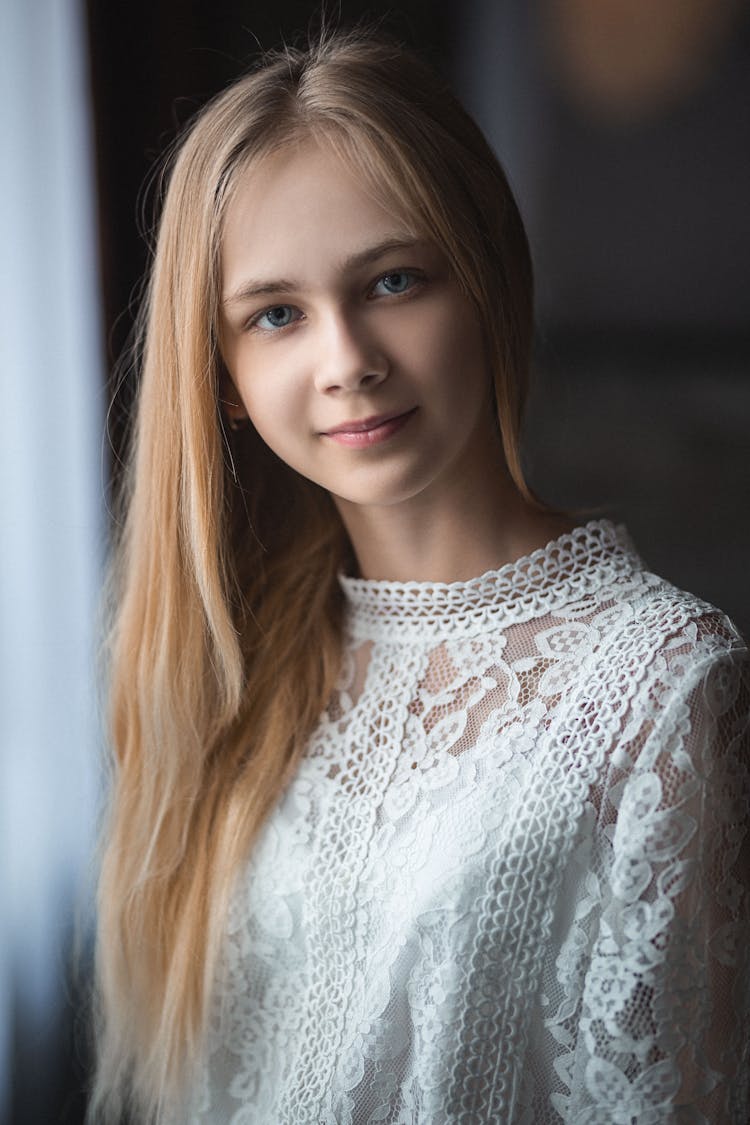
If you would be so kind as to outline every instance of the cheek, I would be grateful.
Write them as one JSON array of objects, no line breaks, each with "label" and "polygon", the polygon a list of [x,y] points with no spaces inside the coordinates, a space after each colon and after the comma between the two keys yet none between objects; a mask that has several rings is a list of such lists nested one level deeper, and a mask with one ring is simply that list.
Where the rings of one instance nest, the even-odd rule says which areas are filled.
[{"label": "cheek", "polygon": [[468,316],[465,323],[452,327],[444,323],[430,338],[427,368],[442,373],[438,383],[443,401],[449,403],[462,415],[475,410],[478,402],[483,401],[490,395],[491,379],[483,338],[479,329]]},{"label": "cheek", "polygon": [[280,459],[304,475],[310,455],[310,442],[311,426],[303,395],[298,387],[286,383],[273,372],[261,380],[245,381],[241,391],[244,404],[252,424],[263,441]]},{"label": "cheek", "polygon": [[250,394],[244,401],[250,420],[260,435],[275,452],[283,456],[283,449],[292,444],[295,432],[293,424],[295,412],[292,403],[287,395],[273,393],[264,395]]},{"label": "cheek", "polygon": [[287,422],[300,408],[298,390],[281,365],[272,361],[256,361],[251,363],[246,360],[237,364],[237,373],[235,382],[244,405],[252,422],[261,434],[264,429],[271,431],[282,429]]}]

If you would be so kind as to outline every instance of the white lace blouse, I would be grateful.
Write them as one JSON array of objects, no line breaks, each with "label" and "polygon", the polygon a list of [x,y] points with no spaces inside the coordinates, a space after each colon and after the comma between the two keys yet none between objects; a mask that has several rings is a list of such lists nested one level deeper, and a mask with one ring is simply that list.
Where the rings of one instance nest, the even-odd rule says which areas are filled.
[{"label": "white lace blouse", "polygon": [[750,678],[747,647],[724,616],[645,571],[624,530],[598,520],[511,565],[469,582],[436,585],[341,579],[348,604],[345,660],[339,687],[311,740],[306,758],[260,838],[234,899],[215,992],[205,1064],[187,1120],[215,1125],[476,1123],[624,1125],[748,1123],[749,966],[748,867]]}]

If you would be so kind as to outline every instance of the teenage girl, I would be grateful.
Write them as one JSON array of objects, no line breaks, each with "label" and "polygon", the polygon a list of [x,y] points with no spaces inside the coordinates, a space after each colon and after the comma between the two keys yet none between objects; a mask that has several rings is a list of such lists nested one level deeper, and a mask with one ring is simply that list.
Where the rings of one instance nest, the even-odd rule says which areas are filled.
[{"label": "teenage girl", "polygon": [[523,478],[519,444],[532,334],[532,276],[524,229],[503,173],[480,132],[439,79],[403,49],[361,36],[332,35],[308,51],[285,50],[233,85],[201,112],[173,157],[141,325],[140,388],[125,520],[117,561],[111,656],[112,799],[101,878],[98,959],[101,1023],[93,1119],[211,1123],[430,1123],[747,1123],[748,1115],[748,650],[725,616],[646,571],[624,529],[600,519],[577,527],[536,500]]}]

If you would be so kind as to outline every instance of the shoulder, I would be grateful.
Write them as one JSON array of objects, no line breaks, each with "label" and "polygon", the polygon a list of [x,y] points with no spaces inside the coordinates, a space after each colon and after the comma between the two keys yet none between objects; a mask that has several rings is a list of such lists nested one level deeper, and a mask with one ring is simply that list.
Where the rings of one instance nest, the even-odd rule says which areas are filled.
[{"label": "shoulder", "polygon": [[705,769],[709,758],[727,752],[747,760],[750,734],[750,655],[747,644],[731,620],[716,607],[649,571],[634,552],[620,571],[598,589],[595,614],[586,618],[597,637],[570,702],[575,706],[586,703],[609,732],[628,773],[634,767],[674,770],[677,759],[686,765],[685,752]]},{"label": "shoulder", "polygon": [[725,655],[742,660],[747,652],[747,645],[729,618],[710,603],[679,588],[647,568],[626,528],[606,520],[594,520],[565,536],[536,558],[532,576],[540,585],[534,607],[541,636],[567,629],[573,639],[580,636],[582,648],[588,647],[595,658],[607,661],[607,656],[640,674],[662,656],[667,660],[699,663]]},{"label": "shoulder", "polygon": [[663,799],[667,792],[676,805],[693,785],[710,786],[721,798],[719,804],[728,809],[736,803],[731,792],[749,794],[750,740],[750,654],[747,644],[731,620],[716,607],[642,569],[641,580],[623,599],[625,625],[610,637],[606,660],[615,676],[617,668],[630,682],[629,703],[621,715],[618,761],[633,791],[650,783]]},{"label": "shoulder", "polygon": [[714,665],[735,665],[739,671],[748,664],[748,644],[730,618],[716,607],[697,596],[681,589],[650,571],[636,558],[630,572],[611,585],[607,618],[611,625],[602,633],[602,649],[615,659],[625,661],[629,658],[641,660],[637,670],[642,674],[650,667],[657,674],[668,671],[675,683],[706,675]]}]

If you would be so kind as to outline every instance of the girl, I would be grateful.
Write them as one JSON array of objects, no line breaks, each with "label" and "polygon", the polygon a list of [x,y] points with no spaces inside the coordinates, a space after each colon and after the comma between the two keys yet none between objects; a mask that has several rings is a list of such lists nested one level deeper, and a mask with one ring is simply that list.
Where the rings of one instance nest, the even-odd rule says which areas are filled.
[{"label": "girl", "polygon": [[748,658],[740,636],[720,613],[646,572],[624,530],[601,520],[576,528],[535,500],[523,479],[518,444],[532,336],[532,288],[528,246],[508,185],[483,137],[441,83],[408,53],[367,37],[334,35],[307,52],[287,51],[236,83],[197,117],[172,165],[143,318],[142,379],[119,570],[111,665],[114,786],[100,889],[100,1058],[92,1116],[198,1123],[535,1122],[746,1122],[748,1026]]}]

